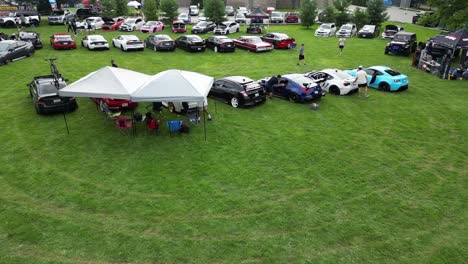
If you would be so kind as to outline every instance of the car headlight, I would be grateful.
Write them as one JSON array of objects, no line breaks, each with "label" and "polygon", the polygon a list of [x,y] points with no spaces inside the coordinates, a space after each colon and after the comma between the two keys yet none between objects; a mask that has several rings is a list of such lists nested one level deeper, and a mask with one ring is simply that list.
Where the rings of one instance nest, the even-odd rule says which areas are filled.
[{"label": "car headlight", "polygon": [[400,79],[394,79],[395,84],[396,83],[399,83],[400,81]]}]

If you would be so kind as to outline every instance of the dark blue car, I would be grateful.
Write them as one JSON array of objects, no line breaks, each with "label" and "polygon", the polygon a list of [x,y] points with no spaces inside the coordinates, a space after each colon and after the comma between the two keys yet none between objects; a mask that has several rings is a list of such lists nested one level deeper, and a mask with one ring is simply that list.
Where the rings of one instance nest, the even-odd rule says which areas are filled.
[{"label": "dark blue car", "polygon": [[[321,89],[320,85],[316,84],[313,80],[307,77],[302,74],[288,74],[282,76],[279,81],[280,85],[273,86],[273,95],[280,98],[287,99],[292,102],[296,102],[301,103],[321,98],[323,96],[325,96],[325,92]],[[260,80],[260,84],[265,87],[265,85],[269,78],[265,78]]]}]

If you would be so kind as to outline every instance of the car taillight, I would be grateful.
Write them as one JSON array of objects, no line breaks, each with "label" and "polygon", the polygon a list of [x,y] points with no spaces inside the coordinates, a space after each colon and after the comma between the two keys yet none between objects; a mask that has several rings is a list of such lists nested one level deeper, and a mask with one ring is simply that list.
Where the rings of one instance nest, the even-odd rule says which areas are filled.
[{"label": "car taillight", "polygon": [[349,86],[351,84],[348,82],[344,82],[343,85],[345,86]]},{"label": "car taillight", "polygon": [[303,93],[307,93],[308,91],[309,90],[303,87],[300,88],[300,89]]},{"label": "car taillight", "polygon": [[37,103],[44,103],[44,100],[42,98],[38,98],[37,101]]}]

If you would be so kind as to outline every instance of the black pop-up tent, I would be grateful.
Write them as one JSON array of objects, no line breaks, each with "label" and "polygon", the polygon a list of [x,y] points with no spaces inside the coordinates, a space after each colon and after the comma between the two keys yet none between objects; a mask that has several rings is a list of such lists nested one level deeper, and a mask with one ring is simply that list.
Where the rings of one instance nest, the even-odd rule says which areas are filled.
[{"label": "black pop-up tent", "polygon": [[251,18],[251,22],[254,23],[263,23],[263,19],[265,19],[269,18],[269,15],[265,12],[260,9],[260,7],[257,7],[253,9],[253,11],[246,15],[247,18]]},{"label": "black pop-up tent", "polygon": [[462,55],[460,62],[463,65],[467,59],[466,54],[468,50],[468,29],[466,28],[444,35],[437,35],[430,39],[434,46],[445,48],[446,50],[446,57],[445,55],[442,65],[441,77],[446,78],[448,74],[454,55],[457,50],[461,51]]}]

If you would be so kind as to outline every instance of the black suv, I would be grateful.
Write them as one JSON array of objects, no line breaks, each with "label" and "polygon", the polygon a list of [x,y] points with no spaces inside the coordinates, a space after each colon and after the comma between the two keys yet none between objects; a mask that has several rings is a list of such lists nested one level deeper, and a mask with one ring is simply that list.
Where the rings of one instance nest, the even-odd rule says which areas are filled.
[{"label": "black suv", "polygon": [[407,56],[408,56],[417,49],[417,41],[416,34],[414,33],[402,31],[395,34],[391,42],[386,45],[384,54],[390,54],[388,53],[396,54],[403,54]]},{"label": "black suv", "polygon": [[234,108],[241,106],[255,105],[259,103],[265,102],[266,98],[263,88],[256,82],[249,78],[242,76],[230,76],[215,81],[210,91],[209,96],[210,96],[230,104]]},{"label": "black suv", "polygon": [[97,16],[101,16],[101,12],[97,9],[93,8],[79,8],[78,10],[77,8],[75,15],[77,19],[82,20],[83,20],[89,17]]}]

